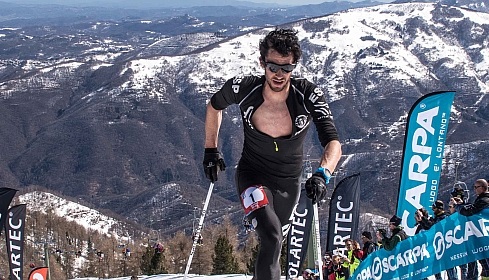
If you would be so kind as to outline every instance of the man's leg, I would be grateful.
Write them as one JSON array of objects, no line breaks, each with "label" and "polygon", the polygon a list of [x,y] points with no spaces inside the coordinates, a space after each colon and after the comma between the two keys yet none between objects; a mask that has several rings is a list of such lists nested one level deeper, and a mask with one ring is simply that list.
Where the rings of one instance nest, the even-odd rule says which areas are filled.
[{"label": "man's leg", "polygon": [[448,276],[448,280],[458,280],[458,277],[456,267],[452,268],[446,270]]},{"label": "man's leg", "polygon": [[281,225],[278,218],[274,212],[272,206],[270,205],[255,211],[250,215],[252,219],[252,223],[254,226],[259,238],[260,244],[259,250],[255,264],[255,280],[279,280],[281,273],[279,261],[283,238]]},{"label": "man's leg", "polygon": [[467,280],[477,280],[478,278],[478,266],[476,261],[468,263],[467,278]]},{"label": "man's leg", "polygon": [[467,280],[468,273],[467,269],[468,271],[468,265],[466,264],[464,264],[459,266],[461,273],[461,280]]}]

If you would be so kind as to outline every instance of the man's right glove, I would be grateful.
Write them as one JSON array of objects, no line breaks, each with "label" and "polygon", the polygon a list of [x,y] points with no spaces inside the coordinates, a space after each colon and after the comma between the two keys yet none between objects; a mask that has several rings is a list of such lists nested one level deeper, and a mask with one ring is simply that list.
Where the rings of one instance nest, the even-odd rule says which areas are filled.
[{"label": "man's right glove", "polygon": [[386,230],[382,228],[378,229],[378,231],[383,238],[385,238],[387,234]]},{"label": "man's right glove", "polygon": [[306,182],[305,184],[305,188],[307,197],[311,199],[313,204],[323,200],[326,195],[327,191],[326,182],[324,177],[320,172],[315,172]]},{"label": "man's right glove", "polygon": [[214,182],[218,180],[218,172],[220,171],[224,171],[226,166],[225,165],[224,161],[219,152],[216,148],[205,148],[205,151],[203,163],[204,171],[207,178],[212,182]]}]

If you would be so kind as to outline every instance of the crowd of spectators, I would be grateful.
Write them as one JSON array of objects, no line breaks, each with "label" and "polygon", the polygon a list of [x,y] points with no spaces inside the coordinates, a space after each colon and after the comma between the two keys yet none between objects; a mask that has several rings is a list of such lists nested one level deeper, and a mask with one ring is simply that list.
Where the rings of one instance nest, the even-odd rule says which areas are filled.
[{"label": "crowd of spectators", "polygon": [[[335,254],[329,252],[324,256],[323,265],[323,276],[324,280],[347,280],[354,272],[361,262],[366,259],[368,255],[380,249],[389,251],[394,249],[399,242],[409,237],[401,226],[402,219],[395,215],[390,218],[388,227],[390,234],[383,228],[376,229],[376,242],[374,242],[371,232],[367,231],[362,232],[361,236],[362,248],[357,240],[349,239],[345,239],[345,248],[346,254],[339,253]],[[441,221],[451,214],[458,212],[460,215],[469,216],[476,214],[489,207],[489,189],[487,180],[483,179],[477,179],[473,186],[476,197],[471,204],[467,196],[468,191],[458,187],[453,189],[447,210],[445,204],[442,200],[437,200],[431,206],[434,215],[430,215],[426,208],[419,208],[415,213],[416,227],[416,234],[428,230],[435,224]],[[479,273],[479,267],[476,261],[472,262],[456,267],[450,268],[443,272],[434,275],[436,280],[446,279],[451,280],[489,280],[489,259],[483,259],[478,261],[482,269]],[[301,279],[310,280],[319,280],[319,274],[309,269],[305,269]],[[445,278],[441,277],[443,273],[447,276]]]}]

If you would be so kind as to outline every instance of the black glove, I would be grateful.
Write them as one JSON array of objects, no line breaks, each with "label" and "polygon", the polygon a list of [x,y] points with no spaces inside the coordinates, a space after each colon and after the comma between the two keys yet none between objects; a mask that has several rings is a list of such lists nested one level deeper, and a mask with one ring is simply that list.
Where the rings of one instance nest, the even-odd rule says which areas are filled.
[{"label": "black glove", "polygon": [[325,180],[324,176],[320,173],[316,172],[307,180],[305,184],[306,194],[308,198],[312,199],[312,204],[319,202],[324,199],[327,193],[327,189]]},{"label": "black glove", "polygon": [[378,231],[381,235],[384,239],[385,238],[387,233],[386,234],[386,230],[381,228],[379,229],[378,230]]},{"label": "black glove", "polygon": [[214,182],[218,180],[218,172],[220,171],[224,171],[226,166],[217,148],[205,148],[205,151],[203,163],[204,171],[207,178],[212,182]]}]

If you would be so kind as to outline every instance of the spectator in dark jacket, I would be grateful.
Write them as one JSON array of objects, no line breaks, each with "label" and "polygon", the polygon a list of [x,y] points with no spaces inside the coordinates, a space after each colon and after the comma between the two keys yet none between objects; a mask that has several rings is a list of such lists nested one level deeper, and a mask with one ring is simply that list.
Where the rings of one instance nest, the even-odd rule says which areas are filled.
[{"label": "spectator in dark jacket", "polygon": [[[470,216],[476,214],[480,212],[484,209],[489,207],[489,195],[488,182],[484,179],[477,179],[474,184],[474,189],[477,196],[473,203],[464,203],[462,199],[456,198],[451,198],[451,203],[453,202],[456,211],[465,216]],[[489,259],[478,260],[482,267],[481,275],[483,280],[489,280]],[[468,280],[473,280],[478,279],[477,272],[477,266],[474,262],[468,264]]]},{"label": "spectator in dark jacket", "polygon": [[[467,280],[468,278],[468,265],[466,262],[466,264],[459,265],[460,271],[461,280]],[[456,212],[455,209],[455,203],[452,201],[450,201],[449,206],[449,213],[452,214]],[[463,200],[464,198],[459,196],[459,198]],[[458,196],[454,196],[452,197],[456,197]],[[475,261],[474,264],[476,264]]]},{"label": "spectator in dark jacket", "polygon": [[[439,200],[438,200],[433,203],[431,207],[433,211],[434,215],[432,219],[431,217],[425,224],[421,219],[421,223],[428,227],[428,229],[435,224],[447,217],[447,214],[445,213],[443,201]],[[458,280],[458,276],[455,268],[449,268],[451,269],[447,269],[448,280]],[[437,280],[441,280],[443,279],[441,273],[437,273],[436,275],[435,273],[435,279]]]},{"label": "spectator in dark jacket", "polygon": [[378,247],[377,244],[373,243],[372,238],[372,234],[368,231],[364,231],[363,233],[362,231],[361,239],[363,243],[363,247],[362,249],[363,253],[362,260],[365,260],[368,255],[377,250]]},{"label": "spectator in dark jacket", "polygon": [[401,218],[395,215],[390,219],[389,223],[389,227],[392,233],[391,237],[386,237],[385,232],[381,233],[382,235],[382,246],[385,250],[390,251],[394,249],[399,242],[407,238],[407,235],[400,224],[401,224],[402,220]]},{"label": "spectator in dark jacket", "polygon": [[433,224],[428,212],[425,208],[420,208],[415,214],[415,218],[417,226],[416,229],[415,234],[419,234],[418,233],[429,229],[432,225]]}]

